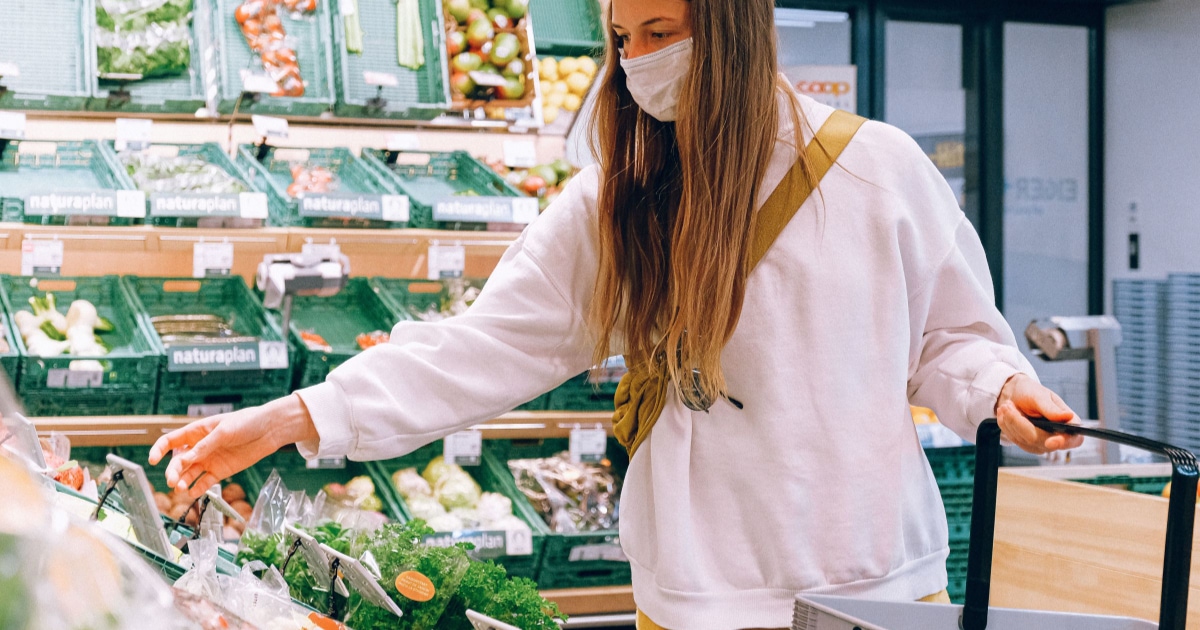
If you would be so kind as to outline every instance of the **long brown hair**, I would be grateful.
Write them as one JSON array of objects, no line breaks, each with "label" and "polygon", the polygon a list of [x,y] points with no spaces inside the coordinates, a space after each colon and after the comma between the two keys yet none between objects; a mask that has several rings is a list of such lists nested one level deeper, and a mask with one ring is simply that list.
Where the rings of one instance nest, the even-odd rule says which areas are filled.
[{"label": "long brown hair", "polygon": [[[761,183],[774,150],[779,130],[779,80],[772,0],[690,0],[694,50],[691,70],[683,85],[676,123],[662,123],[641,110],[628,91],[611,24],[607,24],[606,78],[598,88],[592,148],[602,171],[598,202],[600,257],[597,291],[590,308],[589,321],[600,337],[594,353],[598,363],[608,356],[615,331],[620,331],[627,353],[635,362],[664,362],[684,401],[704,404],[726,391],[719,356],[739,322],[750,266],[750,250]],[[791,99],[798,147],[802,147],[799,106]]]}]

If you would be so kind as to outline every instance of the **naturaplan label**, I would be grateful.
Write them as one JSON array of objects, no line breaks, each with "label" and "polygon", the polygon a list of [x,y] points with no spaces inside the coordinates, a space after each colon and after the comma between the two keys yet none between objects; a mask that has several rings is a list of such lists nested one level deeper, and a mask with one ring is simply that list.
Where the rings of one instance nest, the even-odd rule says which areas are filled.
[{"label": "naturaplan label", "polygon": [[173,345],[167,348],[168,362],[168,371],[175,372],[202,371],[228,371],[254,369],[282,369],[287,367],[287,348],[282,342],[246,342],[220,345]]}]

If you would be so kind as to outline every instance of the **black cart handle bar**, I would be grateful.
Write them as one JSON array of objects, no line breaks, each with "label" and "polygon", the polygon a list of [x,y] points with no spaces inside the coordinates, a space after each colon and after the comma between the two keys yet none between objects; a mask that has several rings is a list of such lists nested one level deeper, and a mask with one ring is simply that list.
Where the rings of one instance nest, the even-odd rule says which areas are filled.
[{"label": "black cart handle bar", "polygon": [[[1172,490],[1169,502],[1160,608],[1159,628],[1165,630],[1185,630],[1197,491],[1198,470],[1196,457],[1189,451],[1152,440],[1111,430],[1086,427],[1033,419],[1034,426],[1047,432],[1090,437],[1126,445],[1166,456],[1172,465]],[[963,630],[984,630],[987,626],[995,525],[998,472],[1001,455],[1001,431],[996,420],[990,419],[981,424],[978,430],[966,595],[961,622]]]}]

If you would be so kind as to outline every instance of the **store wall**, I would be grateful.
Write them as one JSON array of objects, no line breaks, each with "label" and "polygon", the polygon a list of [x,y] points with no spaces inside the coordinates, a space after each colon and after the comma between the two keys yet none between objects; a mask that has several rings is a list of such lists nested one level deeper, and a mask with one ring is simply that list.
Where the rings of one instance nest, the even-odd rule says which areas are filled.
[{"label": "store wall", "polygon": [[[1174,272],[1200,273],[1200,187],[1200,73],[1195,65],[1200,51],[1200,3],[1193,0],[1162,0],[1111,8],[1107,16],[1105,224],[1106,228],[1106,292],[1110,306],[1112,278],[1151,278]],[[1141,246],[1139,270],[1129,269],[1129,233],[1139,233]]]}]

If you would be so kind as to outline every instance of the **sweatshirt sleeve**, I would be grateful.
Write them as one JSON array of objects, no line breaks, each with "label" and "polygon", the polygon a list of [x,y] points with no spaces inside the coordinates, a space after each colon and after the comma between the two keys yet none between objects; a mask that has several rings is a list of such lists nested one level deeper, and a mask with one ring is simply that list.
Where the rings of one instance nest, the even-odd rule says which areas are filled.
[{"label": "sweatshirt sleeve", "polygon": [[973,227],[964,216],[955,231],[952,247],[921,291],[909,299],[913,346],[908,392],[913,404],[933,409],[942,423],[966,440],[973,442],[977,428],[983,420],[993,417],[995,404],[1002,388],[1009,378],[1020,372],[1037,378],[1033,368],[1018,349],[1012,330],[994,304],[994,293],[983,248]]},{"label": "sweatshirt sleeve", "polygon": [[994,407],[1003,385],[1018,372],[1037,378],[1033,368],[1018,348],[1013,331],[995,304],[994,290],[985,253],[975,229],[959,207],[958,201],[942,175],[913,140],[893,127],[886,159],[897,160],[903,167],[892,170],[903,180],[894,187],[903,192],[898,232],[899,247],[904,259],[910,326],[908,393],[911,404],[931,408],[943,424],[972,443],[979,423],[994,416]]},{"label": "sweatshirt sleeve", "polygon": [[402,322],[394,326],[389,343],[367,350],[332,371],[325,382],[298,392],[315,424],[320,439],[298,445],[306,458],[346,456],[355,460],[372,460],[400,456],[447,435],[494,418],[546,392],[591,366],[594,338],[585,331],[584,314],[593,291],[597,267],[595,227],[593,213],[597,177],[594,168],[577,175],[551,207],[508,249],[476,301],[465,314],[434,323]]}]

